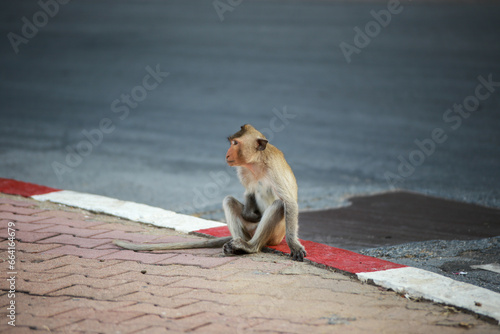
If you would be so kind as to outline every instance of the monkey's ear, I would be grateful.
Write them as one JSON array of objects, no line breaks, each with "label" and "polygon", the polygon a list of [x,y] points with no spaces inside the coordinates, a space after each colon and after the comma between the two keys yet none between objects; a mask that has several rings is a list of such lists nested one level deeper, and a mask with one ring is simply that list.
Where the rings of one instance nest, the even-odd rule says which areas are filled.
[{"label": "monkey's ear", "polygon": [[257,145],[257,150],[259,151],[263,151],[265,150],[267,146],[268,140],[264,139],[259,139],[261,138],[257,139],[258,147]]}]

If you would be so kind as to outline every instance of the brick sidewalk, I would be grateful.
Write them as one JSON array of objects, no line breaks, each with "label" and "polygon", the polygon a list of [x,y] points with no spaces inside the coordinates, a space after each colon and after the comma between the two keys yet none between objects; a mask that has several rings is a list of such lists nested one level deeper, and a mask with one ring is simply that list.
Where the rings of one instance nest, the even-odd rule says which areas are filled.
[{"label": "brick sidewalk", "polygon": [[[120,249],[110,242],[117,238],[135,242],[175,242],[196,239],[170,230],[147,226],[109,216],[97,215],[81,210],[0,194],[1,282],[0,302],[1,314],[0,332],[105,333],[247,333],[462,333],[499,333],[499,327],[449,307],[409,300],[392,292],[361,283],[350,277],[306,263],[291,262],[288,257],[267,253],[237,257],[224,257],[219,249],[181,250],[150,253],[140,253]],[[14,221],[16,230],[15,299],[9,298],[7,224]],[[8,325],[7,308],[11,300],[15,300],[15,328]]]}]

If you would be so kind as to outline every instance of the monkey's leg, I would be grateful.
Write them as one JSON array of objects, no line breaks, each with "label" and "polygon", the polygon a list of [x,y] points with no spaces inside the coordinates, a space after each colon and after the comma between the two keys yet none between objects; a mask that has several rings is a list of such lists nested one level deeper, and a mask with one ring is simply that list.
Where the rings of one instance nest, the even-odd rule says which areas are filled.
[{"label": "monkey's leg", "polygon": [[265,245],[274,245],[279,244],[284,237],[286,232],[286,227],[284,217],[284,203],[280,200],[276,200],[265,212],[252,237],[249,241],[247,241],[241,238],[235,238],[231,241],[225,244],[223,249],[226,254],[255,253],[261,250]]},{"label": "monkey's leg", "polygon": [[225,214],[227,224],[233,238],[240,238],[244,240],[250,240],[257,226],[257,223],[247,222],[242,216],[243,208],[244,208],[243,204],[231,196],[227,196],[223,202],[223,207]]}]

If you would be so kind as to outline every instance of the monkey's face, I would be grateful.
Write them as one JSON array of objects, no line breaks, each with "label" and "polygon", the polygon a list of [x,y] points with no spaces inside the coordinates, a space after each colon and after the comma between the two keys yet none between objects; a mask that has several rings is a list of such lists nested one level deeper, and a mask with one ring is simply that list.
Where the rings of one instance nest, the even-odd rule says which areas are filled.
[{"label": "monkey's face", "polygon": [[227,152],[226,155],[226,161],[229,166],[241,166],[245,164],[245,162],[243,158],[244,154],[243,153],[243,148],[244,144],[242,140],[238,139],[231,139],[230,142],[230,147]]}]

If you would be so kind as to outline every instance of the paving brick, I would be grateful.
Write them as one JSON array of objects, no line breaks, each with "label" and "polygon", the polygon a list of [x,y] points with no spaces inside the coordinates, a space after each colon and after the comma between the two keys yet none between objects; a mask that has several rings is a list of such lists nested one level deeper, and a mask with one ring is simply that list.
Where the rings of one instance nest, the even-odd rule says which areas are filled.
[{"label": "paving brick", "polygon": [[[22,242],[18,242],[16,245],[16,251],[25,253],[39,253],[44,252],[48,250],[60,247],[62,246],[59,244],[38,244]],[[0,245],[0,250],[2,247],[0,243]]]},{"label": "paving brick", "polygon": [[137,291],[147,291],[148,287],[142,283],[138,282],[131,282],[105,289],[96,288],[85,285],[76,285],[69,287],[50,293],[51,296],[68,296],[84,298],[89,298],[97,300],[116,300],[117,297],[133,293]]},{"label": "paving brick", "polygon": [[[63,296],[58,297],[50,296],[36,296],[26,295],[30,301],[21,303],[19,309],[38,316],[47,317],[51,317],[79,308],[92,308],[100,312],[112,311],[115,308],[121,308],[133,304],[133,302],[123,301],[102,301],[82,298],[78,298]],[[16,299],[23,299],[23,294],[19,293],[19,296],[16,295]]]},{"label": "paving brick", "polygon": [[[150,303],[141,303],[143,302],[124,307],[117,310],[117,311],[134,312],[142,312],[147,315],[157,315],[164,318],[174,318],[173,314],[174,314],[175,310],[168,308],[154,305]],[[138,322],[143,321],[138,318],[130,320],[130,322]],[[191,316],[194,314],[184,313],[184,316]]]},{"label": "paving brick", "polygon": [[[71,298],[65,297],[67,299],[58,304],[62,307],[66,309],[66,311],[72,310],[78,308],[92,308],[100,312],[112,311],[115,310],[119,313],[119,309],[132,305],[134,302],[125,301],[103,300],[96,300],[84,298]],[[47,300],[62,298],[63,297],[51,297]],[[61,311],[56,314],[62,313]]]},{"label": "paving brick", "polygon": [[156,266],[148,268],[147,274],[155,275],[170,276],[201,277],[209,279],[223,280],[236,274],[242,271],[238,269],[233,268],[228,270],[225,265],[219,267],[215,270],[200,267],[177,265],[169,265],[167,266]]},{"label": "paving brick", "polygon": [[199,266],[205,268],[214,268],[226,264],[235,260],[235,257],[206,257],[196,256],[188,254],[180,254],[173,257],[167,259],[157,263],[160,264],[177,264],[195,266]]},{"label": "paving brick", "polygon": [[164,297],[169,298],[181,295],[187,292],[189,289],[181,288],[170,288],[167,286],[160,286],[152,285],[142,282],[133,282],[137,285],[137,290],[131,292],[131,293],[136,292],[144,292],[148,293],[152,295]]},{"label": "paving brick", "polygon": [[[24,271],[20,273],[19,273],[18,277],[21,277],[24,281],[28,282],[43,283],[59,283],[57,279],[70,276],[66,273],[58,273],[42,272],[38,272]],[[52,282],[50,281],[55,280],[57,281]]]},{"label": "paving brick", "polygon": [[[35,259],[31,256],[40,254],[33,254],[16,251],[16,264],[15,266],[17,271],[26,271],[28,275],[37,271],[31,269],[34,267],[40,266],[40,262],[42,262],[46,259],[52,259],[55,255],[40,256],[40,257]],[[2,251],[2,256],[6,259],[8,254],[6,251]],[[0,271],[0,278],[8,271]],[[46,270],[47,266],[43,266],[42,271]],[[50,268],[47,269],[50,270]]]},{"label": "paving brick", "polygon": [[86,275],[90,277],[101,278],[112,277],[119,274],[130,271],[130,268],[117,266],[112,264],[111,263],[109,267],[105,268],[91,270],[87,267],[83,266],[79,264],[73,264],[54,269],[52,270],[55,272],[78,274]]},{"label": "paving brick", "polygon": [[93,226],[89,228],[92,229],[101,228],[105,227],[106,229],[113,230],[117,230],[127,232],[141,232],[145,231],[143,226],[129,225],[118,223],[105,223],[107,224],[97,226]]},{"label": "paving brick", "polygon": [[66,225],[53,225],[49,226],[46,226],[40,231],[45,232],[52,232],[60,234],[67,234],[72,235],[76,237],[80,237],[84,238],[93,236],[109,232],[109,230],[99,229],[95,229],[77,228]]},{"label": "paving brick", "polygon": [[67,287],[71,285],[63,280],[56,283],[48,282],[28,282],[22,279],[16,279],[16,290],[18,291],[25,292],[36,295],[45,295],[50,293]]},{"label": "paving brick", "polygon": [[147,283],[151,285],[161,286],[165,286],[179,281],[186,278],[182,277],[170,276],[171,275],[166,276],[156,275],[147,274],[147,270],[144,274],[140,272],[131,271],[114,276],[109,278],[114,279],[121,279],[130,281],[143,282]]},{"label": "paving brick", "polygon": [[171,284],[169,287],[180,287],[196,289],[203,289],[210,290],[214,292],[227,293],[234,293],[247,289],[252,284],[248,281],[230,281],[232,282],[213,280],[196,277],[189,277],[179,281]]},{"label": "paving brick", "polygon": [[85,238],[75,237],[71,235],[58,235],[53,237],[45,239],[39,243],[57,243],[61,244],[78,246],[82,248],[91,248],[108,243],[112,242],[112,240],[106,239],[97,239]]},{"label": "paving brick", "polygon": [[[29,265],[39,265],[43,268],[50,268],[50,269],[63,266],[64,265],[72,265],[76,263],[80,266],[84,268],[96,269],[107,268],[114,265],[123,262],[121,261],[115,261],[103,260],[80,258],[72,255],[50,254],[29,254],[25,257],[33,263]],[[61,247],[65,247],[66,246],[57,245]],[[44,263],[39,263],[44,261]]]},{"label": "paving brick", "polygon": [[15,334],[33,334],[34,332],[34,330],[29,327],[23,326],[18,324],[13,330],[12,326],[5,324],[0,324],[0,333],[8,333],[15,332]]},{"label": "paving brick", "polygon": [[118,264],[123,263],[123,261],[115,260],[107,260],[93,259],[80,258],[78,261],[79,264],[86,268],[90,268],[93,270],[108,270]]},{"label": "paving brick", "polygon": [[139,312],[120,312],[105,310],[107,311],[97,310],[91,307],[83,307],[77,308],[57,315],[58,318],[71,318],[80,320],[87,319],[92,319],[97,320],[104,323],[114,323],[116,324],[128,320],[142,316],[145,313]]},{"label": "paving brick", "polygon": [[120,251],[124,250],[124,248],[117,246],[113,243],[111,242],[92,248],[94,249],[105,250],[109,250]]},{"label": "paving brick", "polygon": [[[176,297],[178,299],[195,299],[201,302],[207,302],[211,301],[220,305],[235,305],[234,310],[236,313],[232,312],[229,314],[233,315],[250,314],[247,307],[248,305],[251,312],[255,311],[261,303],[266,302],[266,297],[249,293],[244,295],[228,294],[224,294],[208,290],[196,289],[190,289],[192,290]],[[262,311],[256,315],[261,316]],[[199,305],[205,305],[204,303]]]},{"label": "paving brick", "polygon": [[[28,231],[30,232],[21,231],[17,231],[16,234],[16,239],[25,242],[40,242],[45,239],[51,238],[57,235],[57,233],[48,232]],[[47,242],[50,243],[52,242]]]},{"label": "paving brick", "polygon": [[133,333],[136,334],[171,334],[184,333],[184,331],[175,331],[162,326],[153,326]]},{"label": "paving brick", "polygon": [[74,319],[65,318],[67,319],[49,318],[43,317],[35,315],[28,313],[19,313],[16,318],[16,322],[24,327],[28,327],[33,330],[37,330],[42,332],[52,332],[56,329],[61,327],[72,323]]},{"label": "paving brick", "polygon": [[121,260],[127,260],[138,261],[138,262],[151,264],[160,262],[177,255],[173,254],[155,254],[140,252],[136,252],[128,250],[122,250],[100,257],[100,259]]},{"label": "paving brick", "polygon": [[103,260],[101,261],[107,261],[116,263],[105,268],[103,268],[99,271],[93,271],[91,275],[106,274],[105,278],[106,277],[110,277],[121,274],[125,272],[139,272],[139,273],[144,271],[149,272],[153,271],[155,268],[159,267],[163,268],[163,266],[151,265],[141,263],[133,261],[108,260]]},{"label": "paving brick", "polygon": [[[50,254],[40,254],[32,252],[18,251],[18,256],[19,262],[24,263],[28,262],[30,263],[34,263],[41,262],[58,258],[61,256]],[[17,245],[22,244],[26,244],[24,243],[20,243]],[[32,244],[27,244],[30,245],[34,245]],[[61,245],[57,245],[58,247]]]},{"label": "paving brick", "polygon": [[87,221],[83,220],[73,219],[62,217],[57,217],[53,218],[40,216],[39,218],[43,217],[43,222],[47,224],[61,225],[65,225],[77,228],[88,228],[96,226],[100,226],[104,224],[102,222],[94,221]]},{"label": "paving brick", "polygon": [[109,294],[105,294],[105,290],[92,287],[85,285],[73,285],[62,289],[61,289],[50,294],[50,296],[65,296],[75,298],[86,298],[100,300],[106,300],[113,297]]},{"label": "paving brick", "polygon": [[37,216],[49,218],[65,218],[73,220],[84,220],[90,217],[82,213],[66,211],[58,210],[47,210],[40,213],[36,214]]},{"label": "paving brick", "polygon": [[225,269],[234,269],[239,271],[240,273],[248,270],[257,271],[261,273],[265,273],[272,274],[277,273],[293,265],[292,261],[287,262],[283,263],[277,263],[269,261],[258,261],[258,259],[252,259],[253,254],[249,256],[233,257],[235,260],[225,265]]},{"label": "paving brick", "polygon": [[[118,297],[116,300],[121,301],[130,301],[146,303],[151,304],[162,307],[172,309],[189,305],[198,302],[198,300],[192,299],[175,299],[170,297],[155,295],[150,293],[144,292],[135,292],[130,294]],[[176,293],[181,294],[187,291],[187,289],[177,289]]]},{"label": "paving brick", "polygon": [[32,207],[36,205],[36,203],[34,202],[29,201],[25,200],[16,200],[9,198],[0,197],[0,204],[7,204],[20,207]]},{"label": "paving brick", "polygon": [[[148,324],[130,324],[127,326],[122,325],[113,323],[106,323],[91,319],[87,319],[74,323],[65,325],[57,328],[58,331],[70,333],[80,329],[85,329],[85,332],[90,333],[115,333],[126,332],[126,333],[140,330],[145,328],[149,326]],[[62,318],[66,320],[70,320],[72,318]]]},{"label": "paving brick", "polygon": [[[44,224],[43,222],[29,223],[17,222],[15,228],[18,231],[22,231],[27,232],[39,230],[49,227],[54,226],[51,224]],[[52,231],[42,231],[45,232],[54,232]]]},{"label": "paving brick", "polygon": [[48,220],[47,218],[34,215],[33,216],[27,215],[16,214],[9,212],[0,212],[0,219],[9,221],[22,222],[29,223],[39,221],[43,221]]},{"label": "paving brick", "polygon": [[0,212],[9,212],[17,214],[26,215],[30,215],[39,213],[44,211],[46,210],[40,209],[36,209],[30,208],[23,206],[14,206],[10,204],[1,204],[0,202]]},{"label": "paving brick", "polygon": [[[120,268],[125,270],[123,272],[144,273],[148,275],[156,275],[168,277],[177,276],[171,273],[170,270],[171,266],[142,264],[138,262],[126,261],[123,261],[112,268],[116,269]],[[121,274],[120,272],[115,275]]]},{"label": "paving brick", "polygon": [[[217,322],[215,323],[210,323],[202,325],[196,328],[191,329],[192,334],[193,333],[216,334],[230,334],[235,333],[242,332],[242,329],[238,328],[237,326],[233,326],[233,323],[229,323]],[[219,319],[213,319],[216,321]]]},{"label": "paving brick", "polygon": [[[56,248],[45,251],[44,254],[54,254],[71,255],[85,258],[90,259],[96,259],[103,256],[108,255],[117,251],[115,250],[99,250],[86,248],[82,248],[71,245],[66,245],[61,247]],[[81,239],[84,240],[86,239]]]},{"label": "paving brick", "polygon": [[49,282],[52,283],[64,283],[69,285],[67,286],[78,285],[86,285],[90,287],[101,289],[109,288],[127,283],[131,281],[131,280],[116,279],[112,279],[108,278],[104,279],[94,278],[79,274],[75,274],[73,275],[68,275],[61,278],[55,278]]},{"label": "paving brick", "polygon": [[3,229],[0,229],[0,250],[4,250],[8,248],[8,243],[9,241],[7,239],[7,228]]},{"label": "paving brick", "polygon": [[[37,296],[28,294],[28,293],[17,291],[16,294],[16,305],[18,306],[17,310],[21,313],[30,313],[31,309],[36,305],[42,307],[47,307],[48,298],[44,296]],[[55,301],[60,302],[68,298],[56,298]]]},{"label": "paving brick", "polygon": [[112,239],[112,240],[116,239],[129,241],[137,243],[143,243],[148,242],[154,240],[158,238],[158,236],[154,235],[148,235],[136,233],[132,233],[121,231],[109,231],[109,232],[93,236],[92,238],[105,239]]},{"label": "paving brick", "polygon": [[[172,328],[178,328],[174,320],[166,318],[166,316],[159,314],[148,314],[140,317],[125,321],[122,323],[125,325],[148,324],[149,328],[161,327],[165,329],[168,329],[168,333],[184,332],[184,330],[175,330]],[[147,331],[142,329],[141,333],[150,333]],[[185,329],[188,330],[187,326]],[[159,332],[162,333],[164,332]]]},{"label": "paving brick", "polygon": [[227,312],[235,306],[231,305],[226,305],[218,302],[206,301],[198,301],[200,302],[190,304],[174,309],[168,316],[177,319],[181,319],[187,316],[194,314],[198,314],[208,312],[216,312],[222,315]]},{"label": "paving brick", "polygon": [[[162,318],[161,316],[155,315],[146,315],[140,318],[134,319],[129,323],[142,322],[151,324],[152,326],[144,330],[137,332],[138,333],[183,333],[187,332],[204,333],[225,333],[232,334],[237,333],[239,334],[244,332],[238,330],[238,327],[234,325],[236,321],[229,321],[226,317],[222,317],[215,313],[202,313],[194,317],[190,317],[180,320],[174,320]],[[219,321],[216,324],[212,324],[211,321]],[[222,331],[216,332],[215,327]],[[209,328],[209,331],[205,331],[204,328]]]},{"label": "paving brick", "polygon": [[[216,321],[222,322],[224,317],[217,313],[213,312],[203,312],[188,316],[183,316],[175,320],[174,325],[176,326],[171,326],[172,329],[177,330],[193,331],[193,330],[207,326]],[[233,333],[235,332],[233,328]]]},{"label": "paving brick", "polygon": [[69,264],[74,263],[75,257],[64,256],[60,254],[50,254],[42,253],[40,254],[26,254],[22,256],[24,262],[20,266],[24,271],[37,273],[42,272],[52,272],[54,269],[65,266]]},{"label": "paving brick", "polygon": [[[303,333],[309,333],[313,332],[326,333],[332,330],[332,326],[313,326],[281,320],[269,320],[252,328],[252,330],[257,331],[263,330],[279,332],[296,333],[300,334]],[[339,325],[338,329],[342,332],[349,332],[348,326]]]}]

